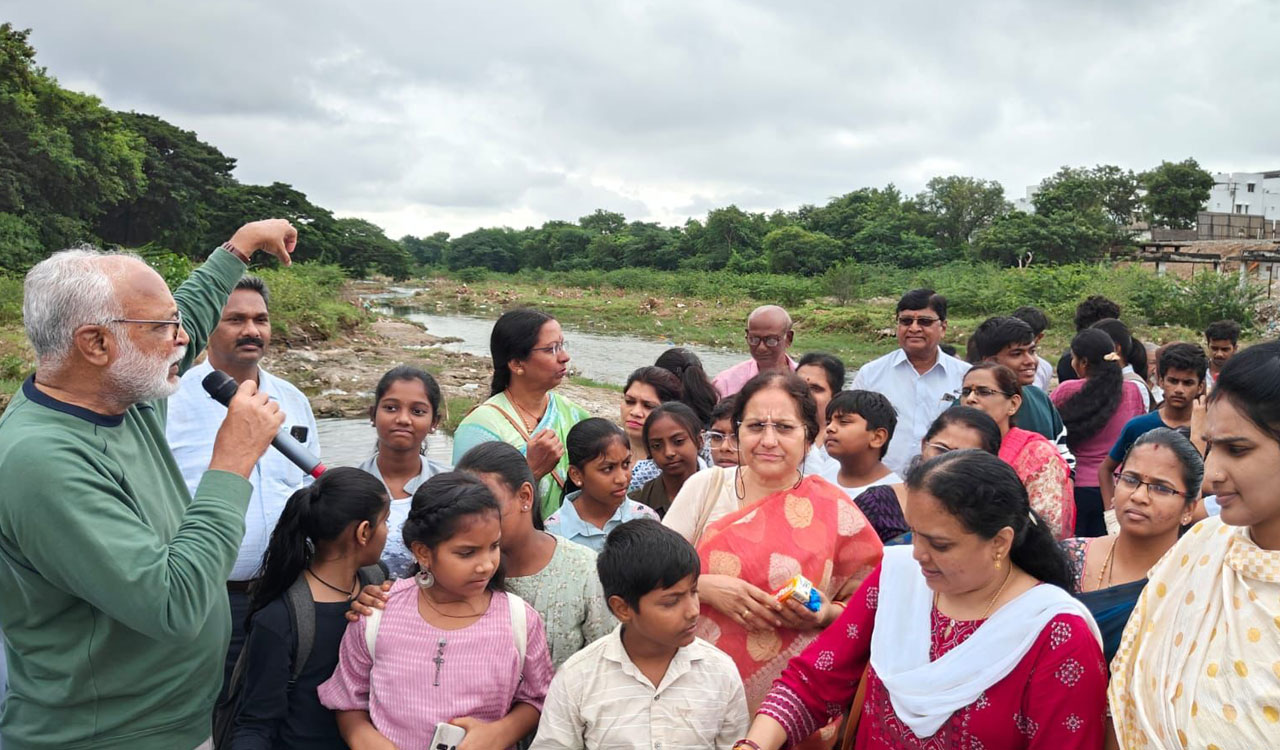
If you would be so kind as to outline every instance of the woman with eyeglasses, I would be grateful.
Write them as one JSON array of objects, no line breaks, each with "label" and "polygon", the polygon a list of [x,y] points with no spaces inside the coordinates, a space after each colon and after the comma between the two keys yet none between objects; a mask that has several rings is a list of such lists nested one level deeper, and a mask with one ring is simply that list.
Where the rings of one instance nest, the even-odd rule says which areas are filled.
[{"label": "woman with eyeglasses", "polygon": [[1090,328],[1078,332],[1071,342],[1072,364],[1080,378],[1062,383],[1050,396],[1067,429],[1067,443],[1077,460],[1074,493],[1076,508],[1075,536],[1101,536],[1107,533],[1098,469],[1130,419],[1146,413],[1143,395],[1136,383],[1125,381],[1121,361],[1111,337],[1102,329]]},{"label": "woman with eyeglasses", "polygon": [[[733,417],[741,464],[733,468],[714,467],[691,476],[684,484],[663,521],[695,545],[704,566],[698,583],[703,611],[697,634],[731,656],[739,668],[750,707],[756,708],[783,667],[841,613],[843,603],[882,556],[882,546],[876,532],[846,493],[819,476],[804,476],[800,468],[817,432],[816,408],[808,385],[794,373],[772,373],[754,376],[738,394]],[[799,574],[810,580],[820,599],[816,612],[777,592]],[[836,728],[827,728],[825,747],[829,747]],[[796,747],[822,747],[821,738],[812,738],[815,744]]]},{"label": "woman with eyeglasses", "polygon": [[964,405],[980,409],[992,417],[999,427],[1002,437],[999,457],[1013,467],[1027,489],[1031,505],[1047,524],[1057,540],[1072,536],[1075,526],[1075,504],[1070,469],[1053,444],[1041,434],[1012,426],[1012,419],[1022,405],[1021,385],[1016,374],[1005,365],[987,361],[974,365],[966,374],[962,386],[961,401]]},{"label": "woman with eyeglasses", "polygon": [[[1147,573],[1148,581],[1127,624],[1113,662],[1109,697],[1120,748],[1275,748],[1280,731],[1280,483],[1275,476],[1280,462],[1280,341],[1255,345],[1234,356],[1223,368],[1208,399],[1205,436],[1209,449],[1204,462],[1204,486],[1216,494],[1222,513],[1194,525]],[[1193,492],[1196,488],[1170,484],[1171,488]],[[1159,479],[1144,476],[1143,483]]]},{"label": "woman with eyeglasses", "polygon": [[571,401],[552,392],[567,376],[569,358],[560,324],[549,315],[533,309],[522,308],[506,312],[496,322],[491,333],[490,346],[494,370],[489,398],[466,415],[454,433],[453,462],[457,463],[468,450],[481,443],[497,440],[513,445],[524,454],[538,482],[544,519],[556,511],[561,504],[567,475],[568,459],[564,446],[569,429],[590,415],[586,410]]},{"label": "woman with eyeglasses", "polygon": [[1077,537],[1061,542],[1071,562],[1079,597],[1090,609],[1103,632],[1105,653],[1108,661],[1114,656],[1125,624],[1146,582],[1147,571],[1177,542],[1181,528],[1190,524],[1204,474],[1203,461],[1193,445],[1179,433],[1168,428],[1157,428],[1139,437],[1130,448],[1115,475],[1116,488],[1115,503],[1120,532],[1116,535],[1101,537]]}]

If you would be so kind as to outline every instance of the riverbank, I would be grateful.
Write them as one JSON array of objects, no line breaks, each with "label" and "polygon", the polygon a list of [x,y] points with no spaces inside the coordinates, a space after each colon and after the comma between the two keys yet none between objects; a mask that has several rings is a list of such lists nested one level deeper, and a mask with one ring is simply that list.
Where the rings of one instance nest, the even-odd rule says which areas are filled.
[{"label": "riverbank", "polygon": [[[433,276],[402,285],[417,291],[396,300],[396,304],[438,314],[462,314],[494,319],[504,310],[521,304],[536,307],[556,316],[562,323],[585,331],[732,350],[745,357],[744,327],[747,314],[762,302],[742,297],[709,299],[632,291],[608,286],[584,287],[558,286],[506,276],[467,282],[444,276]],[[880,296],[840,303],[832,297],[810,300],[787,306],[794,320],[795,339],[792,354],[821,350],[839,356],[851,370],[898,347],[894,320],[896,297]],[[1183,326],[1149,324],[1139,319],[1134,331],[1141,340],[1161,344],[1174,341],[1199,341],[1200,333]],[[952,310],[943,342],[953,345],[962,358],[969,335],[988,315],[961,315]],[[1062,317],[1047,331],[1040,347],[1044,357],[1055,360],[1067,348],[1074,331],[1069,318]]]},{"label": "riverbank", "polygon": [[[443,340],[411,322],[396,318],[379,316],[368,324],[325,341],[307,345],[273,346],[262,365],[271,372],[290,381],[306,393],[317,417],[367,417],[377,382],[388,369],[403,364],[419,367],[431,373],[439,382],[446,400],[447,412],[444,428],[449,433],[470,407],[488,396],[492,368],[487,358],[445,350],[437,347]],[[595,416],[617,418],[618,390],[605,386],[568,382],[558,387],[557,392],[581,405]],[[374,284],[353,281],[348,288],[356,293],[368,293],[378,290]]]}]

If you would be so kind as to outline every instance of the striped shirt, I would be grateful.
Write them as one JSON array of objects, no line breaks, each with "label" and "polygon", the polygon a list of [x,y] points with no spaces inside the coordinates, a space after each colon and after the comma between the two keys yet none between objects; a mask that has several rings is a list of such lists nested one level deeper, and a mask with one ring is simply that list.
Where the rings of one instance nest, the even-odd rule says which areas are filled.
[{"label": "striped shirt", "polygon": [[378,731],[400,748],[422,748],[428,746],[437,724],[465,716],[489,723],[505,717],[516,703],[526,703],[540,710],[553,673],[541,617],[526,605],[527,647],[525,662],[520,664],[511,626],[508,596],[494,592],[487,612],[473,624],[457,630],[442,630],[425,621],[418,611],[418,587],[412,578],[393,583],[377,635],[375,660],[371,659],[365,641],[366,617],[349,624],[341,642],[338,666],[332,677],[317,688],[321,703],[332,710],[366,710]]},{"label": "striped shirt", "polygon": [[699,638],[676,652],[660,684],[656,688],[632,662],[621,641],[622,625],[609,635],[584,648],[566,662],[552,682],[532,750],[638,750],[729,749],[748,729],[748,713],[742,681],[732,658]]}]

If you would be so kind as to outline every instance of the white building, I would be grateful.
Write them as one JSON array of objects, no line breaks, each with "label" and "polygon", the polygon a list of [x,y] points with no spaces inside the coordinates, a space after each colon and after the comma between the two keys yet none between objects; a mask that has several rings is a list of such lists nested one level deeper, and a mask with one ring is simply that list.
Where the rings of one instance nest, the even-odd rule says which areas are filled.
[{"label": "white building", "polygon": [[1206,211],[1259,216],[1272,220],[1280,219],[1280,171],[1272,171],[1257,173],[1214,173],[1215,182],[1205,207]]}]

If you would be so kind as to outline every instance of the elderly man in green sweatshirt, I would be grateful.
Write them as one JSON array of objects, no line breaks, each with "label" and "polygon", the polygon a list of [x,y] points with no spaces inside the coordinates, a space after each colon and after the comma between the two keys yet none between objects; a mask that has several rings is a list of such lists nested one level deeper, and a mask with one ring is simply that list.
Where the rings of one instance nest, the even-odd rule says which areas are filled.
[{"label": "elderly man in green sweatshirt", "polygon": [[246,478],[283,421],[283,414],[250,380],[242,383],[217,433],[210,466],[192,497],[165,441],[166,398],[178,388],[180,375],[201,351],[250,255],[264,250],[287,264],[298,235],[286,220],[270,220],[245,224],[171,295],[162,278],[136,257],[75,249],[55,254],[31,269],[24,286],[24,325],[37,357],[37,373],[25,381],[0,420],[0,622],[9,672],[9,689],[0,722],[5,749],[191,750],[209,745],[213,705],[220,688],[231,624],[224,585],[237,553],[252,487]]}]

